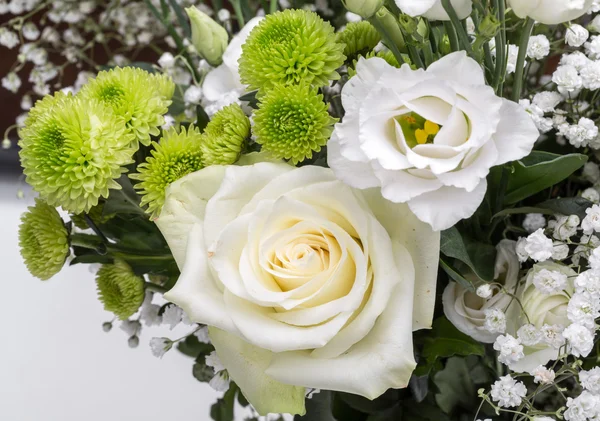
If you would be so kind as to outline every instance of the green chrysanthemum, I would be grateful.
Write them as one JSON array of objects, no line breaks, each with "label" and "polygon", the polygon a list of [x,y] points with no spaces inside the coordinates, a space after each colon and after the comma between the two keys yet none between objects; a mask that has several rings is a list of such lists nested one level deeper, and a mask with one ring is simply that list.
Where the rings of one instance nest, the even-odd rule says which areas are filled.
[{"label": "green chrysanthemum", "polygon": [[367,21],[362,21],[358,22],[352,22],[347,24],[344,30],[337,34],[338,42],[345,44],[344,54],[351,60],[357,57],[357,55],[366,54],[375,48],[376,45],[381,41],[381,37],[375,28]]},{"label": "green chrysanthemum", "polygon": [[287,10],[268,15],[251,33],[242,47],[242,54],[239,61],[240,67],[239,71],[242,82],[249,85],[250,89],[268,89],[275,84],[297,84],[301,81],[320,87],[328,84],[329,80],[340,79],[336,69],[342,65],[345,59],[343,53],[344,45],[337,42],[333,27],[321,19],[316,13],[304,10]]},{"label": "green chrysanthemum", "polygon": [[205,129],[201,140],[202,162],[204,166],[217,165],[230,165],[236,162],[240,155],[246,140],[250,135],[250,122],[239,105],[235,103],[224,108],[215,114]]},{"label": "green chrysanthemum", "polygon": [[276,158],[290,159],[295,164],[307,158],[311,158],[313,151],[318,152],[327,142],[333,130],[333,125],[337,120],[329,116],[327,104],[323,103],[323,95],[318,94],[317,89],[304,84],[287,86],[279,85],[267,92],[262,99],[254,115],[254,126],[253,131],[257,138],[257,142],[261,144],[264,151],[268,152]]},{"label": "green chrysanthemum", "polygon": [[144,299],[144,283],[143,279],[134,273],[127,263],[117,260],[112,264],[105,264],[99,270],[96,276],[96,280],[99,299],[104,305],[104,309],[113,313],[123,321],[133,315],[140,307]]},{"label": "green chrysanthemum", "polygon": [[198,129],[192,125],[186,130],[183,126],[179,132],[173,128],[165,131],[159,143],[152,142],[154,148],[151,152],[151,156],[147,158],[145,163],[140,164],[137,168],[137,173],[129,175],[131,179],[141,181],[134,186],[142,194],[141,205],[148,205],[147,212],[152,214],[152,216],[157,218],[164,203],[166,189],[168,185],[186,175],[202,168],[201,135]]},{"label": "green chrysanthemum", "polygon": [[131,158],[134,151],[131,147],[133,136],[128,134],[123,120],[115,116],[111,110],[97,101],[89,101],[67,95],[57,94],[37,104],[30,115],[28,123],[20,132],[21,162],[28,182],[50,205],[59,206],[72,213],[86,212],[98,203],[99,197],[108,197],[110,188],[121,189],[115,180],[125,171],[124,166],[132,162]]},{"label": "green chrysanthemum", "polygon": [[21,224],[19,228],[19,242],[21,254],[28,269],[32,275],[42,280],[47,280],[60,271],[69,253],[68,234],[63,222],[55,208],[49,205],[40,199],[36,199],[36,206],[29,207],[27,212],[21,217]]},{"label": "green chrysanthemum", "polygon": [[174,90],[173,82],[166,76],[153,75],[142,69],[130,67],[124,67],[100,72],[95,79],[88,82],[82,89],[79,95],[87,99],[95,99],[109,106],[117,116],[121,117],[125,120],[128,131],[136,136],[134,140],[148,146],[151,142],[150,135],[156,136],[160,134],[160,127],[165,121],[163,116],[167,113]]}]

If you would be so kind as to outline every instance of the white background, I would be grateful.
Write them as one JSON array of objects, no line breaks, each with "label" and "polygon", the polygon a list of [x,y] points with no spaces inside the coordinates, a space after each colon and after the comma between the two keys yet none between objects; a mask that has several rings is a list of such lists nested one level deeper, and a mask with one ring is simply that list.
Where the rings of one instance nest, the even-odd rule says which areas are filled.
[{"label": "white background", "polygon": [[192,360],[176,351],[168,352],[162,360],[151,355],[147,342],[154,336],[178,337],[190,329],[181,325],[172,332],[165,328],[144,328],[138,349],[130,349],[127,344],[127,335],[116,325],[110,333],[103,332],[102,323],[112,319],[112,315],[104,311],[96,296],[94,277],[87,266],[68,267],[49,281],[43,282],[32,277],[22,263],[17,244],[17,233],[20,214],[34,201],[28,192],[24,199],[17,199],[17,190],[25,187],[22,181],[2,177],[0,183],[0,421],[199,421],[210,420],[209,409],[218,396],[208,385],[195,380],[191,374]]}]

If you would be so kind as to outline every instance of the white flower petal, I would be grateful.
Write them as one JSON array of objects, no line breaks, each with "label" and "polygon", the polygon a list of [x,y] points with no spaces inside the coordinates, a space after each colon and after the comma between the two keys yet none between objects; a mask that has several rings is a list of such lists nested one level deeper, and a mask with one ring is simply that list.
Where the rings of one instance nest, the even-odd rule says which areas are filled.
[{"label": "white flower petal", "polygon": [[[451,0],[451,3],[457,14],[459,19],[465,19],[471,14],[472,10],[472,0]],[[441,0],[438,0],[431,9],[424,14],[424,17],[430,20],[441,20],[446,21],[450,19],[441,2]]]},{"label": "white flower petal", "polygon": [[461,220],[470,217],[477,209],[483,200],[486,192],[487,182],[483,178],[479,185],[471,192],[467,192],[466,190],[453,187],[445,186],[435,191],[429,192],[412,199],[408,203],[409,207],[419,219],[430,224],[434,230],[443,230],[451,227]]},{"label": "white flower petal", "polygon": [[[373,162],[374,171],[382,186],[381,194],[390,201],[397,203],[403,203],[424,193],[430,192],[442,187],[442,183],[435,177],[421,177],[418,170],[404,171],[397,171],[387,170],[381,167],[377,162]],[[419,170],[426,173],[428,170]]]},{"label": "white flower petal", "polygon": [[343,132],[343,128],[335,131],[332,136],[327,145],[327,161],[329,166],[335,173],[336,177],[345,183],[353,187],[361,189],[378,186],[379,182],[366,158],[364,160],[354,160],[348,157],[343,151],[339,136]]},{"label": "white flower petal", "polygon": [[270,363],[272,356],[271,352],[249,344],[234,335],[210,326],[209,333],[211,341],[221,362],[225,365],[231,378],[240,387],[244,395],[261,416],[270,412],[277,413],[286,413],[304,415],[306,411],[304,406],[305,398],[305,388],[283,384],[268,376],[265,372]]},{"label": "white flower petal", "polygon": [[519,105],[511,101],[505,99],[500,111],[502,116],[501,122],[499,124],[494,139],[499,155],[495,165],[500,165],[504,163],[520,159],[525,156],[529,155],[535,143],[539,136],[539,132],[529,114]]},{"label": "white flower petal", "polygon": [[362,192],[376,218],[385,228],[394,242],[398,242],[404,246],[410,254],[414,263],[415,275],[413,321],[413,329],[417,330],[431,327],[435,303],[440,241],[440,233],[431,229],[429,225],[421,221],[412,213],[407,205],[394,203],[384,199],[376,189],[370,189]]},{"label": "white flower petal", "polygon": [[367,336],[353,346],[345,353],[334,359],[321,359],[312,357],[310,351],[286,352],[273,355],[273,359],[266,373],[270,376],[284,383],[292,383],[307,387],[348,392],[361,395],[373,400],[390,388],[402,388],[407,387],[409,379],[416,364],[412,352],[412,319],[406,316],[407,310],[412,314],[413,300],[413,282],[401,282],[396,288],[390,297],[388,305]]},{"label": "white flower petal", "polygon": [[225,174],[225,166],[211,166],[188,175],[173,183],[167,188],[165,201],[159,217],[155,222],[166,240],[179,268],[184,268],[188,237],[192,226],[201,222],[205,215],[204,211],[209,200],[218,189]]},{"label": "white flower petal", "polygon": [[468,192],[472,191],[479,185],[480,181],[488,175],[491,167],[497,162],[498,154],[494,142],[487,142],[478,150],[471,151],[469,156],[466,157],[461,168],[456,169],[455,171],[438,174],[438,178],[444,185],[451,186],[467,190]]},{"label": "white flower petal", "polygon": [[402,12],[414,17],[422,15],[428,11],[438,0],[395,0],[397,6]]},{"label": "white flower petal", "polygon": [[204,98],[210,102],[214,102],[219,100],[231,91],[240,90],[243,88],[236,73],[232,72],[231,69],[224,64],[221,64],[207,74],[202,85],[202,90]]},{"label": "white flower petal", "polygon": [[455,82],[466,85],[485,85],[485,81],[484,74],[479,64],[474,60],[467,56],[466,51],[459,51],[447,55],[434,62],[428,67],[427,72],[432,74],[441,79]]}]

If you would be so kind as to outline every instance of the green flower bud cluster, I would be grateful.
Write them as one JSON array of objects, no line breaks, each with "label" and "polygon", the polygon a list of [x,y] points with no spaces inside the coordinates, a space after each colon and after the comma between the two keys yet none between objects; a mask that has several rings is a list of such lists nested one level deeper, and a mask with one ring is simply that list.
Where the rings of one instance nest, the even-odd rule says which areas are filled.
[{"label": "green flower bud cluster", "polygon": [[149,144],[151,135],[158,135],[174,89],[174,84],[167,76],[154,75],[138,68],[116,68],[109,71],[100,72],[97,77],[86,84],[76,96],[59,92],[45,97],[32,108],[20,133],[21,161],[27,181],[49,205],[58,206],[74,214],[87,212],[99,203],[100,198],[108,198],[109,189],[121,189],[116,181],[126,170],[125,166],[133,162],[132,156],[138,147],[138,142]]},{"label": "green flower bud cluster", "polygon": [[203,132],[201,141],[202,159],[203,166],[218,165],[229,165],[234,163],[238,160],[246,141],[250,136],[250,121],[238,104],[235,103],[224,108],[215,114]]},{"label": "green flower bud cluster", "polygon": [[263,150],[269,153],[274,157],[291,160],[294,164],[312,157],[313,152],[318,152],[327,142],[333,130],[333,124],[338,120],[329,116],[327,104],[323,103],[323,95],[319,94],[316,88],[303,83],[298,85],[279,85],[270,90],[261,98],[258,110],[254,114],[254,131],[257,143],[261,144]]},{"label": "green flower bud cluster", "polygon": [[268,15],[251,33],[242,47],[242,54],[239,61],[241,81],[252,89],[267,90],[278,84],[289,85],[303,82],[319,87],[327,85],[330,80],[336,80],[341,77],[336,71],[344,62],[344,44],[338,43],[332,25],[323,21],[315,12],[290,9]]},{"label": "green flower bud cluster", "polygon": [[134,314],[140,307],[144,299],[145,293],[144,282],[142,278],[136,275],[126,263],[120,260],[116,260],[113,264],[106,264],[101,267],[98,272],[96,278],[99,299],[104,305],[105,310],[112,312],[122,320],[125,320]]},{"label": "green flower bud cluster", "polygon": [[32,275],[42,280],[49,279],[61,270],[70,252],[66,227],[56,209],[40,199],[35,199],[35,206],[29,207],[27,212],[22,215],[19,230],[19,241],[20,251],[26,266]]},{"label": "green flower bud cluster", "polygon": [[337,35],[338,42],[345,44],[344,53],[349,61],[353,60],[359,55],[363,55],[372,51],[381,40],[381,37],[375,28],[367,21],[361,21],[348,23],[344,29],[340,32]]},{"label": "green flower bud cluster", "polygon": [[178,132],[175,127],[166,130],[159,142],[152,142],[153,149],[146,161],[137,167],[137,173],[129,174],[131,179],[141,181],[133,186],[142,194],[141,206],[148,205],[147,211],[154,218],[158,217],[164,203],[166,189],[168,185],[188,174],[203,168],[202,160],[201,137],[200,130],[192,125],[187,130],[183,126]]}]

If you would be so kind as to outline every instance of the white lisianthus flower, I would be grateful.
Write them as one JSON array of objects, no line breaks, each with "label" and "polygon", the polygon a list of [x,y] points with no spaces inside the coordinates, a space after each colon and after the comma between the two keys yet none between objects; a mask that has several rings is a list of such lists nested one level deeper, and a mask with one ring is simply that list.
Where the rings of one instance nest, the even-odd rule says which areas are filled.
[{"label": "white lisianthus flower", "polygon": [[[576,276],[575,272],[567,266],[548,261],[534,265],[527,275],[524,283],[520,284],[515,296],[519,299],[514,299],[506,312],[507,320],[507,333],[516,336],[521,327],[525,325],[532,325],[541,331],[543,337],[549,336],[556,337],[556,341],[543,340],[531,345],[523,344],[525,357],[509,366],[513,371],[522,372],[530,372],[540,365],[544,365],[549,361],[558,357],[559,351],[558,347],[563,342],[555,328],[549,333],[550,327],[557,326],[568,326],[572,323],[568,320],[567,311],[569,301],[574,292],[573,280]],[[536,287],[535,283],[541,271],[562,274],[566,276],[567,282],[565,289],[559,291],[544,293]]]},{"label": "white lisianthus flower", "polygon": [[[430,20],[450,20],[450,19],[443,6],[441,0],[395,0],[396,4],[401,11],[411,16],[422,16]],[[451,4],[458,15],[459,19],[464,19],[470,15],[472,10],[472,0],[451,0]]]},{"label": "white lisianthus flower", "polygon": [[[443,292],[443,306],[445,315],[454,325],[458,329],[478,341],[492,344],[501,332],[493,333],[486,329],[487,313],[491,310],[496,309],[501,312],[507,309],[512,299],[510,295],[500,292],[498,285],[484,285],[492,288],[492,297],[482,297],[457,283],[451,282]],[[515,291],[519,273],[519,263],[515,251],[515,241],[503,240],[497,246],[497,254],[495,270],[495,283],[503,284],[507,291]]]},{"label": "white lisianthus flower", "polygon": [[208,107],[214,104],[217,106],[214,111],[229,105],[237,100],[245,91],[245,87],[240,81],[238,61],[242,52],[241,48],[254,27],[258,25],[263,18],[261,17],[255,17],[246,24],[237,35],[233,37],[222,55],[222,59],[223,63],[208,73],[202,85],[203,101],[203,106]]},{"label": "white lisianthus flower", "polygon": [[521,18],[529,17],[543,24],[552,25],[558,24],[570,21],[578,18],[587,12],[592,4],[594,0],[563,0],[559,1],[553,0],[539,0],[535,1],[527,0],[508,0],[508,4],[513,10],[515,14]]},{"label": "white lisianthus flower", "polygon": [[346,112],[343,122],[337,124],[328,145],[328,163],[340,179],[356,188],[380,187],[384,198],[396,203],[406,203],[419,219],[429,224],[436,230],[443,230],[472,215],[483,200],[487,186],[486,177],[491,167],[527,156],[538,137],[538,131],[530,116],[517,104],[496,96],[492,88],[486,85],[481,67],[463,52],[450,54],[435,62],[426,70],[412,70],[407,64],[398,69],[379,58],[360,59],[356,67],[357,74],[347,82],[342,91],[342,102]]},{"label": "white lisianthus flower", "polygon": [[165,237],[182,273],[175,286],[164,297],[183,308],[191,321],[208,325],[210,338],[225,369],[259,413],[304,413],[305,387],[349,392],[374,399],[388,389],[406,387],[415,365],[412,342],[412,330],[430,327],[433,315],[440,236],[411,213],[407,206],[386,201],[377,190],[357,191],[337,180],[330,169],[313,166],[297,168],[281,163],[262,162],[246,166],[211,166],[181,178],[168,188],[164,206],[156,223]]}]

